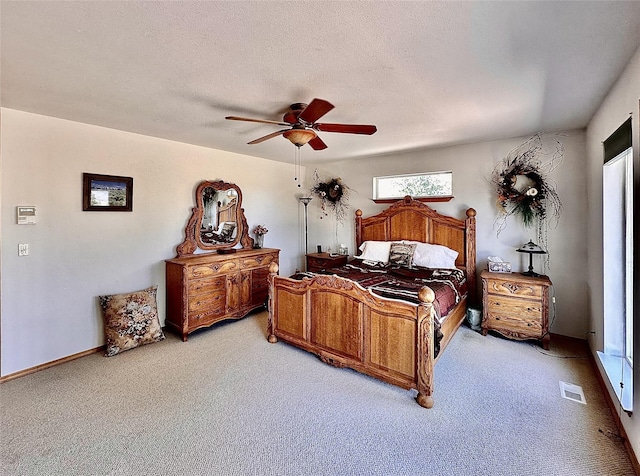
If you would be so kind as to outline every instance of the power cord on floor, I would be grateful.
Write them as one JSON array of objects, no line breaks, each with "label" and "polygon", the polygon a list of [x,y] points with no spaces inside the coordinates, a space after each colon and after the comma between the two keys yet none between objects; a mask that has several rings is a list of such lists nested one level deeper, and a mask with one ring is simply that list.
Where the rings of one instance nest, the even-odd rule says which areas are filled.
[{"label": "power cord on floor", "polygon": [[551,357],[562,359],[587,359],[589,355],[570,355],[566,356],[557,354],[555,354],[545,351],[538,346],[538,345],[534,343],[532,343],[528,344],[541,354],[544,355]]},{"label": "power cord on floor", "polygon": [[627,440],[627,439],[618,432],[614,432],[610,430],[606,430],[598,429],[599,432],[611,440],[616,442],[623,443]]},{"label": "power cord on floor", "polygon": [[586,355],[571,355],[567,356],[556,354],[549,353],[542,350],[538,347],[533,344],[531,344],[539,353],[543,355],[560,359],[586,359],[589,357]]}]

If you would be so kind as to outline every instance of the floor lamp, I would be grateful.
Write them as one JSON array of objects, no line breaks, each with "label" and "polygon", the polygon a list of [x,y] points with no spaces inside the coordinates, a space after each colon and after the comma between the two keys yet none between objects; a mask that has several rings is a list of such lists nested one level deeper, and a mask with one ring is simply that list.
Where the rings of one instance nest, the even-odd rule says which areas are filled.
[{"label": "floor lamp", "polygon": [[308,252],[308,218],[307,207],[313,197],[299,197],[298,199],[304,206],[304,215],[305,237],[305,272],[306,270],[306,255]]}]

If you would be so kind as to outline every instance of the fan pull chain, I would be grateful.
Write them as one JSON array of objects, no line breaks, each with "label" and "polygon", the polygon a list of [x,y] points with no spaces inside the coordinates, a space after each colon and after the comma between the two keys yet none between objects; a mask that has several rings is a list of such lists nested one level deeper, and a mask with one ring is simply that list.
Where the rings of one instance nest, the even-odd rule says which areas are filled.
[{"label": "fan pull chain", "polygon": [[294,163],[294,181],[298,181],[297,187],[298,185],[299,189],[301,186],[299,178],[301,169],[300,158],[300,147],[296,146],[295,150]]}]

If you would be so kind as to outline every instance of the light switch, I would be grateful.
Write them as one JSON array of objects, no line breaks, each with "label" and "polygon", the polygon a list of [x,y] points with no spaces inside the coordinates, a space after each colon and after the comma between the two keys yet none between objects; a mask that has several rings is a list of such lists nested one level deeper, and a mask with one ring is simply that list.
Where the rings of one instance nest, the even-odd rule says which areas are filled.
[{"label": "light switch", "polygon": [[29,244],[19,244],[19,251],[18,256],[25,256],[29,255]]}]

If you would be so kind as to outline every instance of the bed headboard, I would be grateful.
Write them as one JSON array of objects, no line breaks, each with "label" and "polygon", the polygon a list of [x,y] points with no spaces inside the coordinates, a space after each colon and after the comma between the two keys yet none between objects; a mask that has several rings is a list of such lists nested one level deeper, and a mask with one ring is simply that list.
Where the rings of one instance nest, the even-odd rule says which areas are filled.
[{"label": "bed headboard", "polygon": [[470,207],[466,212],[466,219],[459,219],[440,214],[423,203],[407,196],[376,215],[362,219],[362,210],[356,210],[356,251],[364,241],[389,241],[410,240],[443,245],[459,252],[455,265],[466,270],[470,302],[475,304],[476,284],[476,225],[475,221],[476,211]]},{"label": "bed headboard", "polygon": [[217,225],[224,222],[236,222],[237,204],[237,200],[234,196],[226,205],[222,205],[221,202],[218,202],[218,218]]}]

